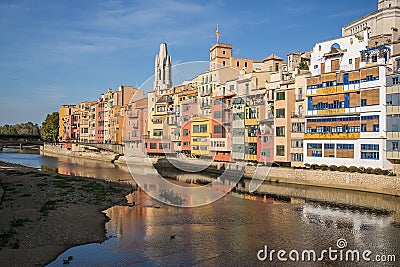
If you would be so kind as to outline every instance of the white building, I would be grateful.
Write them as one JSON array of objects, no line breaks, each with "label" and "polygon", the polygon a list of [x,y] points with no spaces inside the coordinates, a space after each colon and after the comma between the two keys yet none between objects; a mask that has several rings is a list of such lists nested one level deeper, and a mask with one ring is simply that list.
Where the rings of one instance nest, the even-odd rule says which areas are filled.
[{"label": "white building", "polygon": [[306,119],[306,131],[304,143],[304,163],[308,164],[344,166],[352,166],[369,168],[391,169],[392,165],[386,158],[386,64],[391,52],[390,46],[368,48],[368,32],[366,29],[362,38],[352,35],[316,44],[311,55],[311,77],[307,79],[306,100],[307,104]]}]

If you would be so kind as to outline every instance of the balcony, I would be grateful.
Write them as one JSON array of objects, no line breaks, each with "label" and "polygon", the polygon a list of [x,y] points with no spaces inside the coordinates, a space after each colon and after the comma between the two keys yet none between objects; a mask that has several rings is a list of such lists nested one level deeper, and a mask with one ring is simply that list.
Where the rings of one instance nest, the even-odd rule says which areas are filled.
[{"label": "balcony", "polygon": [[336,139],[348,139],[355,140],[360,138],[360,133],[358,132],[354,132],[356,133],[305,133],[304,135],[304,139],[308,140],[313,139],[323,139],[327,140]]},{"label": "balcony", "polygon": [[291,118],[304,118],[304,115],[300,113],[301,114],[294,112],[291,113]]},{"label": "balcony", "polygon": [[203,96],[208,96],[212,94],[212,90],[205,90],[201,92],[200,95]]},{"label": "balcony", "polygon": [[174,114],[179,112],[175,111],[175,108],[168,108],[167,111],[168,114]]}]

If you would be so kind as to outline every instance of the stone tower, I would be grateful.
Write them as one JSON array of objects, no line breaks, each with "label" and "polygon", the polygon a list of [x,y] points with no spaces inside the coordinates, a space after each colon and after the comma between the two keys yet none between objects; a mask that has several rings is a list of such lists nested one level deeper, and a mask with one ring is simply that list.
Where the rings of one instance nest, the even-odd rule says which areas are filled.
[{"label": "stone tower", "polygon": [[154,88],[156,92],[158,95],[162,95],[166,93],[168,89],[172,88],[171,67],[171,58],[168,54],[167,48],[167,44],[165,43],[161,43],[160,46],[159,54],[157,56],[156,54],[155,63]]},{"label": "stone tower", "polygon": [[396,7],[400,7],[400,1],[398,0],[378,0],[378,10],[383,10],[381,9]]}]

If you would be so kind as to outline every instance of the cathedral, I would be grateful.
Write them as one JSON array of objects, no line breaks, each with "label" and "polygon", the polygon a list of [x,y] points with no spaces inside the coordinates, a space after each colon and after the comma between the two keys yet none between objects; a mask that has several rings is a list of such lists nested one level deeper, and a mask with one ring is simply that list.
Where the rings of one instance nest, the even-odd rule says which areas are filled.
[{"label": "cathedral", "polygon": [[162,95],[166,94],[167,90],[171,88],[172,87],[171,66],[171,58],[168,54],[167,45],[166,43],[161,43],[160,46],[159,54],[157,56],[156,54],[155,63],[154,86],[154,90],[158,95]]}]

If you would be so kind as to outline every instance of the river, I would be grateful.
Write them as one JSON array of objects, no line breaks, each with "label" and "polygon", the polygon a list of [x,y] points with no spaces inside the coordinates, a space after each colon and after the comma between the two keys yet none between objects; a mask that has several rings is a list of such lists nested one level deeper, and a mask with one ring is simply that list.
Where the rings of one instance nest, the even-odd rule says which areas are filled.
[{"label": "river", "polygon": [[[400,266],[400,226],[398,215],[399,198],[383,195],[314,187],[288,186],[280,184],[265,184],[261,188],[265,194],[260,196],[232,193],[211,204],[195,208],[180,208],[164,205],[154,200],[140,190],[134,193],[133,197],[138,206],[128,207],[115,206],[105,211],[110,220],[106,225],[108,239],[100,244],[88,244],[69,249],[47,266],[63,266],[63,259],[73,256],[69,266],[270,266]],[[130,180],[130,175],[125,167],[108,163],[77,159],[44,157],[35,153],[10,149],[4,149],[0,154],[0,160],[47,170],[54,170],[64,174],[70,174],[114,180]],[[361,260],[357,262],[348,262],[353,258],[345,253],[349,250],[358,251]],[[391,255],[395,255],[397,262],[378,263],[376,256],[380,259],[393,260]],[[311,251],[315,251],[316,261],[301,261],[302,257],[313,259]],[[372,262],[365,261],[362,257],[364,251],[372,251],[366,258]],[[329,249],[338,251],[330,255],[322,252]],[[286,252],[278,257],[278,250]],[[265,257],[265,246],[269,257]],[[299,261],[295,261],[298,252]],[[246,186],[245,181],[240,184]]]}]

